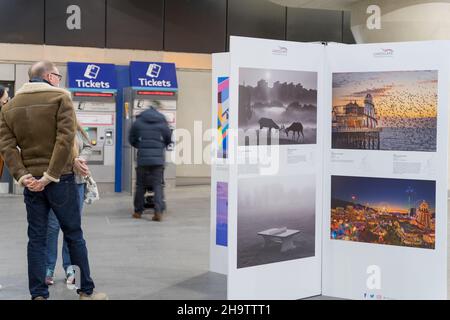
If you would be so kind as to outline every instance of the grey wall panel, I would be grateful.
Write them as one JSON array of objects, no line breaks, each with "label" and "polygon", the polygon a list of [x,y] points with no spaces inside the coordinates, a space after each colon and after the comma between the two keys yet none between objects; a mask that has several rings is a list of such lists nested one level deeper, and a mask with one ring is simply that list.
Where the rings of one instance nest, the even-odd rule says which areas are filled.
[{"label": "grey wall panel", "polygon": [[[155,50],[163,50],[163,27],[164,5],[164,0],[106,0],[107,9],[106,12],[106,47],[113,48]],[[190,22],[186,21],[187,25]]]},{"label": "grey wall panel", "polygon": [[9,43],[44,44],[44,0],[0,0],[0,31],[0,42]]},{"label": "grey wall panel", "polygon": [[[199,120],[202,125],[202,136],[211,126],[211,86],[212,80],[210,71],[201,71],[177,70],[177,75],[179,87],[179,92],[177,104],[177,121],[176,126],[181,129],[185,129],[192,134],[194,134],[195,122]],[[192,164],[180,164],[176,166],[176,173],[177,177],[210,177],[211,167],[207,163],[195,164],[194,159],[194,153],[192,152],[190,160]],[[209,154],[211,145],[205,141],[202,144],[202,150],[207,150],[204,154]],[[180,155],[178,153],[176,157]]]},{"label": "grey wall panel", "polygon": [[[94,47],[105,47],[105,0],[46,0],[45,5],[45,40],[46,44],[57,45],[83,46]],[[77,17],[72,9],[67,13],[69,7],[75,5],[80,9],[79,30],[74,22],[79,22],[73,19]],[[69,28],[67,23],[69,19]]]},{"label": "grey wall panel", "polygon": [[0,63],[0,80],[3,81],[15,81],[15,65],[13,64],[6,64],[2,63],[1,65]]},{"label": "grey wall panel", "polygon": [[226,37],[226,18],[227,0],[165,0],[165,20],[164,43],[164,50],[169,51],[194,52],[205,53],[220,52],[225,51]]},{"label": "grey wall panel", "polygon": [[343,14],[343,43],[351,44],[355,44],[356,42],[354,38],[353,34],[351,30],[351,12],[349,11],[344,11]]},{"label": "grey wall panel", "polygon": [[[16,81],[15,83],[15,87],[16,93],[25,83],[29,82],[28,71],[31,66],[31,64],[16,64],[15,69],[15,77]],[[62,77],[60,84],[61,88],[66,88],[67,86],[67,66],[65,65],[58,64],[57,67]]]},{"label": "grey wall panel", "polygon": [[23,85],[24,84],[29,81],[28,72],[29,67],[30,69],[31,64],[18,64],[16,65],[16,69],[15,80],[16,78],[15,87],[15,91],[19,90]]},{"label": "grey wall panel", "polygon": [[342,11],[341,11],[309,9],[295,8],[288,8],[287,19],[287,40],[294,41],[302,41],[306,42],[319,41],[342,42]]},{"label": "grey wall panel", "polygon": [[228,17],[227,44],[229,41],[229,36],[231,35],[283,40],[285,39],[286,17],[286,8],[268,1],[256,0],[228,0]]},{"label": "grey wall panel", "polygon": [[62,76],[62,78],[60,82],[60,86],[64,88],[67,88],[68,79],[67,78],[67,66],[65,65],[58,65],[59,74],[63,75]]},{"label": "grey wall panel", "polygon": [[[293,8],[289,8],[264,0],[0,0],[0,11],[3,15],[0,19],[0,42],[15,43],[44,44],[101,47],[114,48],[209,53],[228,50],[229,35],[233,35],[296,41],[332,41],[348,43],[355,43],[350,27],[350,12]],[[66,9],[70,5],[78,5],[81,10],[81,30],[68,30],[66,22],[69,16]]]}]

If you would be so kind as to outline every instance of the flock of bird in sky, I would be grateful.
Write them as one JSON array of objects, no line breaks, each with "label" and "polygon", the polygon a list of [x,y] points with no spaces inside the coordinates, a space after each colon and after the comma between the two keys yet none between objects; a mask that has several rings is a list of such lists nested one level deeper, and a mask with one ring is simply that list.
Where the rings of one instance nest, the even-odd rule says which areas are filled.
[{"label": "flock of bird in sky", "polygon": [[397,121],[401,122],[413,118],[437,118],[438,92],[437,71],[392,71],[390,72],[339,73],[333,74],[333,106],[344,105],[350,102],[355,102],[362,106],[364,105],[364,99],[369,92],[372,95],[378,117],[382,118],[389,118],[389,121]]}]

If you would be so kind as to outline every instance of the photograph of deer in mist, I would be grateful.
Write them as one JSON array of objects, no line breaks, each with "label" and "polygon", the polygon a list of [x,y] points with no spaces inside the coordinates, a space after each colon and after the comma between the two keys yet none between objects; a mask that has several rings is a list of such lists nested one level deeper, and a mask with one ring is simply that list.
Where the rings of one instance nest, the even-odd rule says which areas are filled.
[{"label": "photograph of deer in mist", "polygon": [[239,127],[240,131],[239,138],[239,145],[243,146],[256,145],[270,145],[277,144],[281,145],[296,144],[316,144],[317,112],[317,73],[313,72],[244,68],[240,68],[239,73]]}]

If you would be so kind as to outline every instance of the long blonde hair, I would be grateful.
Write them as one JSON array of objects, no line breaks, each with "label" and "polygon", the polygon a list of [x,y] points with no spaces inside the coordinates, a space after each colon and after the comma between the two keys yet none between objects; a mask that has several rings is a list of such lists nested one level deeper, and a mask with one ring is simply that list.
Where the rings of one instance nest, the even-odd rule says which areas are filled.
[{"label": "long blonde hair", "polygon": [[[73,152],[73,157],[74,159],[78,157],[79,155],[79,150],[80,146],[79,146],[77,137],[75,136],[74,140],[72,154]],[[78,133],[78,132],[88,141],[89,141],[89,137],[81,126],[77,120],[76,123],[76,133]]]}]

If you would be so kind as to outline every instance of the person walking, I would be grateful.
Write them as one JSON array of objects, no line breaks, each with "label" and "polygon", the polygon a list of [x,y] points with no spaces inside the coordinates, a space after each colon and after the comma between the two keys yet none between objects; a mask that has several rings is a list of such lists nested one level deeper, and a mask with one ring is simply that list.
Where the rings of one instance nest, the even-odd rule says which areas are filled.
[{"label": "person walking", "polygon": [[145,198],[145,193],[148,187],[151,187],[154,193],[154,212],[153,221],[161,221],[163,212],[166,209],[163,201],[163,193],[162,184],[165,161],[165,151],[171,143],[171,131],[164,115],[157,111],[153,106],[138,115],[131,128],[129,135],[129,141],[132,146],[137,149],[136,188],[134,200],[134,209],[133,218],[141,218],[144,210]]},{"label": "person walking", "polygon": [[95,286],[90,274],[88,253],[81,226],[81,211],[77,187],[73,170],[74,156],[73,148],[76,131],[76,117],[70,93],[58,87],[62,77],[54,63],[47,61],[41,61],[32,65],[29,71],[30,82],[23,85],[9,103],[3,107],[0,116],[0,152],[8,168],[19,184],[24,186],[24,201],[26,205],[28,228],[28,245],[27,250],[29,288],[32,300],[46,300],[49,296],[48,286],[45,282],[46,272],[46,254],[48,219],[50,208],[55,213],[68,246],[71,262],[79,268],[80,283],[77,292],[82,300],[108,300],[107,294],[94,291]]},{"label": "person walking", "polygon": [[[75,181],[77,185],[78,193],[78,200],[80,204],[80,212],[82,213],[84,202],[84,196],[86,184],[85,177],[89,175],[89,169],[87,165],[88,159],[92,152],[92,147],[90,143],[89,138],[86,133],[77,122],[77,129],[74,150],[74,165]],[[47,260],[46,283],[48,285],[54,285],[54,274],[57,258],[59,232],[60,226],[57,218],[53,210],[50,210],[48,221],[47,242]],[[63,239],[62,256],[63,268],[66,275],[66,284],[74,284],[75,280],[75,271],[72,265],[68,248],[67,242]]]},{"label": "person walking", "polygon": [[[9,97],[8,92],[5,87],[4,87],[0,85],[0,113],[3,106],[4,105],[9,101]],[[4,167],[4,163],[2,158],[0,155],[0,179],[1,179],[3,172]]]}]

